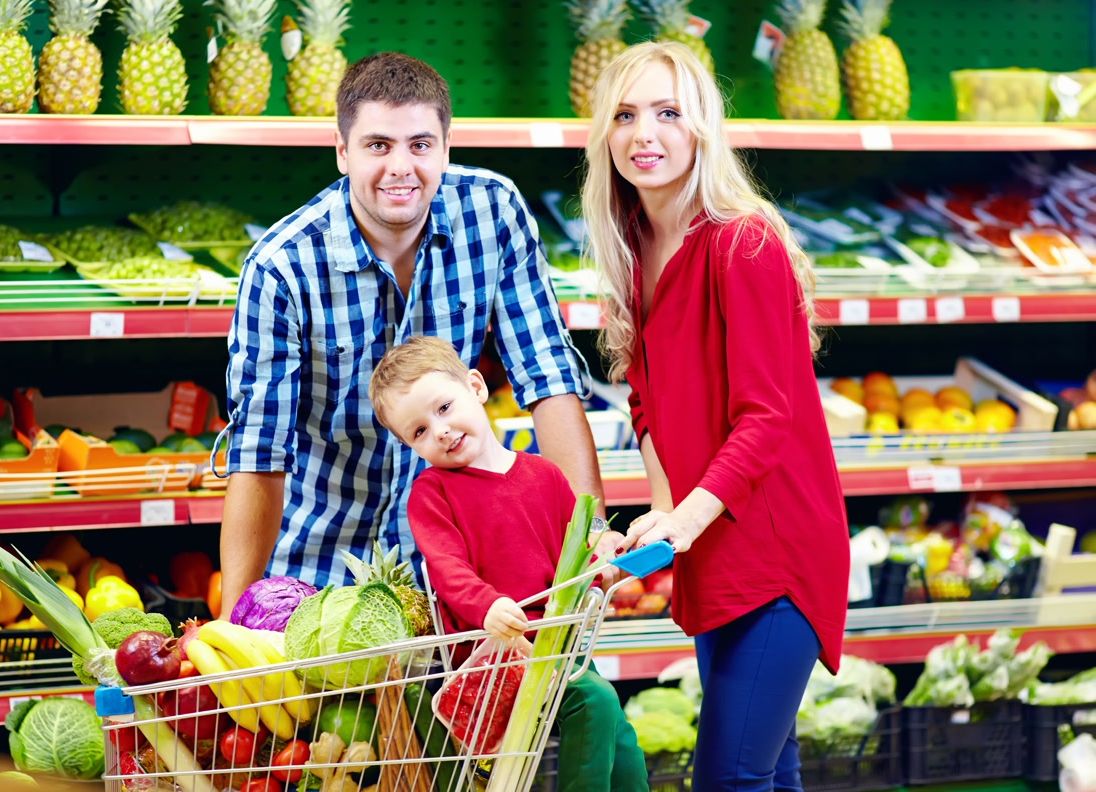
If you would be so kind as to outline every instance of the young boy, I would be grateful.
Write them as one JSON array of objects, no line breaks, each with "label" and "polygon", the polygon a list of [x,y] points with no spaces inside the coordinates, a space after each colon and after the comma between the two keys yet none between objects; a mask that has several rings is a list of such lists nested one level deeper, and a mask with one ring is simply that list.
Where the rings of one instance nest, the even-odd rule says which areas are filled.
[{"label": "young boy", "polygon": [[[500,640],[522,640],[529,621],[515,602],[550,587],[576,498],[558,467],[540,457],[505,449],[495,437],[483,406],[489,394],[482,375],[464,364],[450,343],[434,337],[416,336],[386,353],[370,379],[370,398],[379,422],[430,464],[415,480],[407,509],[415,543],[427,562],[447,633],[482,628]],[[577,681],[568,684],[557,718],[560,733],[559,792],[646,792],[648,785],[645,761],[613,687],[591,669]]]}]

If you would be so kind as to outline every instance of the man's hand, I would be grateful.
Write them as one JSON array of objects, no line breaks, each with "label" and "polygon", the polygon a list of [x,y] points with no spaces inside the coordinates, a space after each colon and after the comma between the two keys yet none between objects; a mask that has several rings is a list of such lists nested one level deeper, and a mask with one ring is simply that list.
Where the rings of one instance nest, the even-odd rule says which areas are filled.
[{"label": "man's hand", "polygon": [[500,597],[490,607],[485,617],[483,627],[491,635],[497,639],[508,642],[521,637],[528,628],[528,622],[523,611],[519,608],[515,601],[507,597]]},{"label": "man's hand", "polygon": [[[598,560],[597,565],[613,560],[619,553],[618,549],[625,540],[624,535],[611,529],[607,529],[603,532],[594,549],[594,553]],[[622,571],[613,565],[602,571],[600,585],[605,590],[623,576]]]},{"label": "man's hand", "polygon": [[689,550],[695,540],[703,530],[703,526],[698,526],[695,522],[685,519],[676,509],[671,512],[653,510],[633,520],[622,546],[626,550],[635,547],[643,547],[660,540],[668,540],[676,553],[683,553]]}]

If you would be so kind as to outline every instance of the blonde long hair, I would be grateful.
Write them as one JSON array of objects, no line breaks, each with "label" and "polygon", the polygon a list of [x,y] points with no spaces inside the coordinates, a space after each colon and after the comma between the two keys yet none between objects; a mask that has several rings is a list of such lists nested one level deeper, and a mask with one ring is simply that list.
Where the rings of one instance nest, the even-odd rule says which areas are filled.
[{"label": "blonde long hair", "polygon": [[615,170],[608,144],[618,107],[626,92],[647,65],[661,59],[675,74],[677,98],[682,112],[682,121],[696,138],[697,149],[692,169],[678,198],[680,216],[688,219],[703,208],[712,221],[722,224],[739,217],[759,215],[784,244],[803,294],[802,308],[809,321],[811,351],[818,351],[819,339],[813,324],[814,276],[808,259],[775,206],[759,194],[739,157],[724,140],[725,99],[715,81],[688,47],[674,42],[646,42],[629,47],[602,72],[595,86],[592,103],[594,110],[586,153],[586,172],[582,192],[582,207],[588,231],[587,254],[598,266],[604,298],[607,324],[599,338],[600,350],[610,358],[609,378],[615,382],[623,379],[631,363],[635,342],[635,327],[632,311],[634,256],[628,242],[629,225],[639,205],[638,191]]}]

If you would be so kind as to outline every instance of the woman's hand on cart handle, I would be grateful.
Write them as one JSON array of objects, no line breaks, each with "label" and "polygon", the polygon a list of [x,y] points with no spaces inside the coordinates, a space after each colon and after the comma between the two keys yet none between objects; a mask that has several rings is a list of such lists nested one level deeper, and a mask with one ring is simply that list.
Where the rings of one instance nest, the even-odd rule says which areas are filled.
[{"label": "woman's hand on cart handle", "polygon": [[483,628],[491,635],[499,640],[506,641],[521,637],[528,628],[528,622],[524,613],[514,600],[508,597],[500,597],[492,603],[485,617]]},{"label": "woman's hand on cart handle", "polygon": [[[610,561],[624,551],[619,549],[625,541],[624,535],[610,528],[602,533],[594,549],[595,563]],[[605,590],[622,577],[624,573],[616,567],[609,566],[599,574],[600,581],[594,580]]]},{"label": "woman's hand on cart handle", "polygon": [[633,520],[629,528],[627,536],[621,546],[623,552],[633,548],[641,548],[661,540],[669,542],[677,553],[687,552],[703,529],[691,521],[687,521],[676,509],[671,512],[653,510]]}]

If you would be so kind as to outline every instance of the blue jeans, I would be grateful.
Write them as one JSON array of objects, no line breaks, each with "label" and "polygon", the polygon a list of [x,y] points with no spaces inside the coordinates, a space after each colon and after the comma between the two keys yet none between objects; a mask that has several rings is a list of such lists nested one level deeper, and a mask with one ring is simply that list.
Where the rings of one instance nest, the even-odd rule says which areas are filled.
[{"label": "blue jeans", "polygon": [[737,792],[802,791],[795,718],[808,678],[821,649],[818,638],[802,613],[784,596],[719,628],[696,636],[695,641],[703,693],[694,766],[693,790],[708,792],[731,790]]}]

